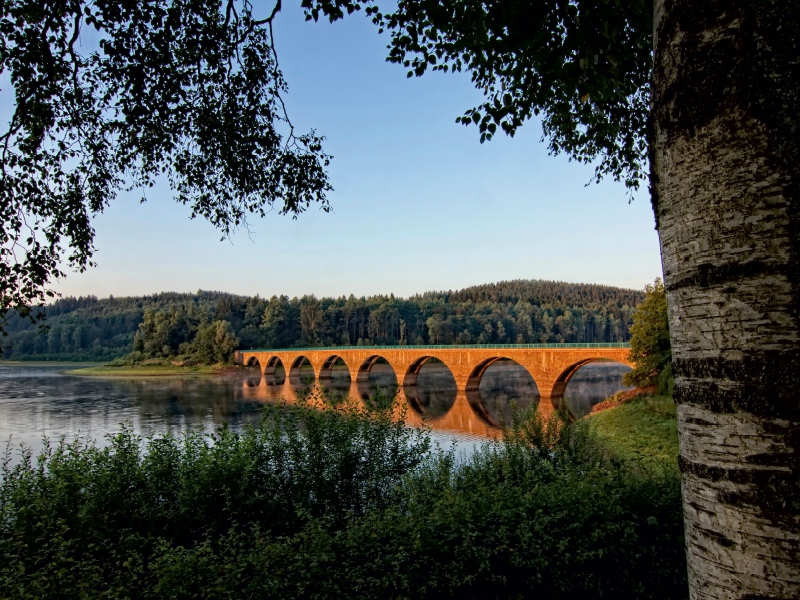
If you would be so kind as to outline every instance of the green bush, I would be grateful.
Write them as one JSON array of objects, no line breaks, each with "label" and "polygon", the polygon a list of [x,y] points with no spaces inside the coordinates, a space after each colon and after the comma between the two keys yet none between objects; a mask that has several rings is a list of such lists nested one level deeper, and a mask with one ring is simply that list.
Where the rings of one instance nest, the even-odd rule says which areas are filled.
[{"label": "green bush", "polygon": [[368,411],[347,400],[329,401],[321,411],[319,396],[300,406],[268,409],[261,427],[238,434],[225,429],[211,436],[191,433],[179,439],[168,435],[142,440],[125,428],[102,449],[92,444],[59,442],[35,459],[28,452],[15,467],[5,461],[0,486],[0,598],[443,598],[678,598],[687,596],[679,483],[674,471],[637,471],[607,458],[595,436],[582,424],[543,420],[536,414],[517,417],[503,442],[490,443],[467,459],[432,448],[427,432],[407,428],[388,410]]},{"label": "green bush", "polygon": [[658,382],[658,391],[659,395],[672,396],[674,391],[674,385],[675,385],[671,362],[664,367],[659,375]]},{"label": "green bush", "polygon": [[672,360],[667,303],[665,288],[662,279],[658,278],[653,283],[645,286],[646,297],[637,307],[631,328],[631,343],[630,359],[634,361],[635,367],[623,377],[624,384],[639,387],[658,386],[661,394],[671,393],[670,382],[672,378],[671,364]]}]

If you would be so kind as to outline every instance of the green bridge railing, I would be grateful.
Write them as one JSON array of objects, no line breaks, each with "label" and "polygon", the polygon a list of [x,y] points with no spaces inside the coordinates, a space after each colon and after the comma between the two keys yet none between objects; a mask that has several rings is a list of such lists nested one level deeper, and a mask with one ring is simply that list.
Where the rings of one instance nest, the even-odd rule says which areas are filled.
[{"label": "green bridge railing", "polygon": [[348,346],[281,348],[266,348],[240,349],[239,352],[279,352],[334,351],[367,349],[376,350],[428,350],[451,349],[569,349],[596,348],[629,348],[630,344],[626,342],[618,342],[614,343],[557,343],[535,344],[484,344],[462,345],[410,345]]}]

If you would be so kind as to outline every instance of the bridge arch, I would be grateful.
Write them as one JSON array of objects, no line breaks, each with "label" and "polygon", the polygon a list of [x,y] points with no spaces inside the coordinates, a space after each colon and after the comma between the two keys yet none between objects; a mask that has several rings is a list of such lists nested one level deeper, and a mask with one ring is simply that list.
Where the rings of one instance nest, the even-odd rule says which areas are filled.
[{"label": "bridge arch", "polygon": [[422,367],[434,357],[430,355],[424,356],[417,359],[411,364],[403,375],[402,382],[401,382],[403,386],[416,386],[418,377]]},{"label": "bridge arch", "polygon": [[323,361],[322,365],[319,372],[319,381],[330,379],[332,375],[333,368],[337,363],[338,360],[347,367],[349,373],[349,367],[343,357],[338,354],[333,354]]},{"label": "bridge arch", "polygon": [[467,380],[466,391],[473,391],[477,392],[479,388],[481,380],[486,371],[491,365],[504,358],[501,356],[495,356],[484,360],[473,368]]},{"label": "bridge arch", "polygon": [[332,354],[323,360],[318,376],[318,382],[331,397],[346,397],[351,395],[351,388],[354,378],[348,365],[345,361],[343,357],[338,354]]},{"label": "bridge arch", "polygon": [[[542,392],[537,381],[529,367],[506,356],[499,355],[486,358],[473,367],[467,380],[465,392],[468,404],[474,413],[486,424],[495,428],[501,427],[505,423],[510,423],[512,415],[512,399],[521,408],[541,402]],[[488,400],[481,394],[480,387],[486,373],[493,365],[497,365],[501,360],[504,365],[518,370],[519,375],[515,375],[510,381],[511,385],[501,384],[499,388],[492,390]],[[522,381],[516,378],[522,374]]]},{"label": "bridge arch", "polygon": [[550,393],[550,397],[554,408],[558,409],[563,408],[567,408],[565,395],[567,387],[571,380],[581,368],[593,363],[621,364],[629,367],[633,367],[627,360],[623,360],[598,357],[593,357],[577,361],[563,369],[556,379],[552,386]]},{"label": "bridge arch", "polygon": [[261,365],[257,357],[255,356],[251,356],[248,361],[247,360],[246,366],[251,367],[257,366],[261,367]]},{"label": "bridge arch", "polygon": [[313,365],[308,357],[304,355],[299,355],[292,361],[291,365],[287,371],[287,378],[292,385],[303,385],[301,378],[301,368],[307,364],[311,367],[311,378],[313,380],[307,383],[313,384],[316,380],[316,371],[313,366]]},{"label": "bridge arch", "polygon": [[[368,356],[365,360],[363,360],[357,371],[357,381],[368,381],[370,373],[373,367],[381,361],[388,363],[394,372],[394,366],[384,357],[378,354]],[[394,376],[397,376],[396,371]]]},{"label": "bridge arch", "polygon": [[273,386],[278,385],[284,385],[287,375],[286,367],[277,355],[272,355],[267,361],[264,370],[264,375],[267,385]]},{"label": "bridge arch", "polygon": [[[363,400],[367,400],[374,391],[372,388],[383,388],[385,392],[392,390],[393,395],[399,386],[399,378],[395,368],[390,361],[380,354],[373,354],[364,359],[357,369],[356,382],[358,392]],[[381,378],[387,380],[382,382],[370,381],[370,375],[374,367],[379,364],[385,364],[389,368],[383,373]],[[388,381],[393,378],[393,382]]]},{"label": "bridge arch", "polygon": [[[416,359],[405,370],[402,380],[402,384],[405,397],[412,410],[425,419],[437,419],[445,416],[456,402],[458,391],[458,385],[452,370],[449,365],[438,357],[431,355],[426,355]],[[426,365],[431,365],[431,363],[442,366],[446,371],[446,375],[442,371],[438,375],[431,373],[431,377],[438,377],[438,386],[426,387],[431,381],[423,381],[422,387],[418,385],[421,372]],[[423,374],[423,380],[427,379]]]},{"label": "bridge arch", "polygon": [[577,362],[564,369],[556,379],[551,390],[550,396],[553,400],[555,405],[556,398],[563,398],[568,383],[575,373],[582,367],[596,360],[595,358],[589,358]]}]

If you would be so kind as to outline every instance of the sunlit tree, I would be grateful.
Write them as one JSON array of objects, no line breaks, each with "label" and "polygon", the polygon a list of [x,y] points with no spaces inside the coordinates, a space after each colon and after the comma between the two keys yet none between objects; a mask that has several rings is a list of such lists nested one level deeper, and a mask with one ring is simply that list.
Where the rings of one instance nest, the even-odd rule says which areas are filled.
[{"label": "sunlit tree", "polygon": [[627,385],[642,387],[657,385],[663,372],[668,377],[671,372],[671,349],[665,287],[659,277],[653,283],[645,286],[646,296],[633,315],[633,324],[631,328],[631,345],[630,358],[635,364],[635,368],[624,376],[623,382]]}]

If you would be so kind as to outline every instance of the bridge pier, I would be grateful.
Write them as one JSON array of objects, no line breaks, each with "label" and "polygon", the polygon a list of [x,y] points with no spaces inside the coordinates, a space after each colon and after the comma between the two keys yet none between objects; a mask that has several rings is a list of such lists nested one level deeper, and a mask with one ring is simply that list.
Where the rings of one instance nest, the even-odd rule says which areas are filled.
[{"label": "bridge pier", "polygon": [[555,411],[557,407],[556,405],[557,401],[555,403],[552,397],[546,396],[540,396],[538,407],[538,410],[544,418],[549,418]]}]

